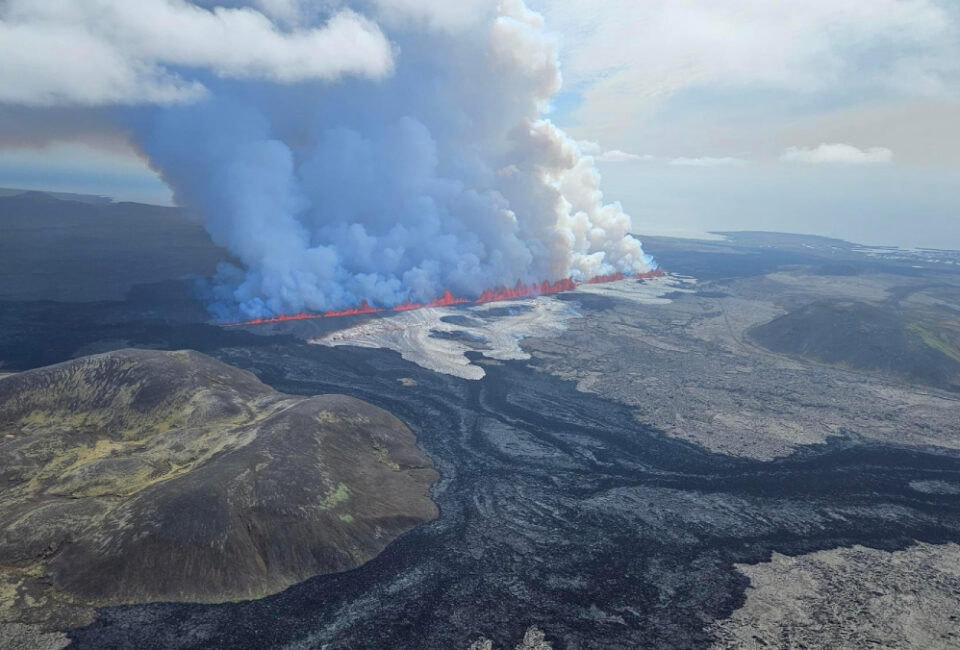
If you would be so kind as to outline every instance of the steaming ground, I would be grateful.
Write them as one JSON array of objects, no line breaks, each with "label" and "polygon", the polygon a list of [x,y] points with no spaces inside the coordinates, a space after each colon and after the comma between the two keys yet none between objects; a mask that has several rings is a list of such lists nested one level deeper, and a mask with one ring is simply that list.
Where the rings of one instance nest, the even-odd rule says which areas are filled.
[{"label": "steaming ground", "polygon": [[467,352],[477,352],[488,360],[526,360],[531,356],[521,348],[521,341],[527,337],[549,338],[563,336],[570,320],[583,317],[577,310],[577,300],[590,300],[590,296],[613,297],[638,304],[663,304],[671,302],[664,294],[690,291],[691,279],[668,275],[638,282],[630,279],[595,285],[581,285],[576,293],[563,296],[541,296],[533,299],[498,302],[468,307],[429,308],[406,312],[375,319],[311,339],[311,343],[333,347],[348,346],[389,349],[399,352],[403,358],[427,369],[471,380],[480,380],[486,375],[482,360],[470,361]]}]

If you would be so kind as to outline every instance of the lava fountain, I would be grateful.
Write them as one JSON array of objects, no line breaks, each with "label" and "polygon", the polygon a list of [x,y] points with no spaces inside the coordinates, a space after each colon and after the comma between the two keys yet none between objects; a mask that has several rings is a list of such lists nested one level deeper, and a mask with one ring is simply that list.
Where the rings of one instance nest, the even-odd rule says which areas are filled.
[{"label": "lava fountain", "polygon": [[[457,297],[448,290],[441,297],[425,303],[414,303],[409,301],[390,308],[371,307],[365,300],[357,307],[320,313],[305,312],[224,324],[223,327],[242,327],[307,320],[312,320],[408,311],[434,307],[443,307],[459,305],[474,305],[513,300],[575,291],[579,284],[568,278],[554,282],[545,281],[538,284],[526,284],[519,282],[514,288],[500,287],[484,290],[479,297],[473,300]],[[629,276],[619,273],[594,277],[584,283],[592,285],[614,282],[630,278],[643,280],[660,277],[666,274],[662,269]]]}]

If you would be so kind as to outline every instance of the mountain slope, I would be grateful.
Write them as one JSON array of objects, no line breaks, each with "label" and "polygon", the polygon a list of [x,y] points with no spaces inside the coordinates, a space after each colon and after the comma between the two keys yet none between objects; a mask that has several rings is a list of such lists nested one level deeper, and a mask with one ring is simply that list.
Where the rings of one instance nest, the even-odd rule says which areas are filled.
[{"label": "mountain slope", "polygon": [[[36,603],[43,599],[93,605],[163,600],[208,602],[262,597],[316,574],[348,570],[372,558],[398,535],[438,515],[427,490],[437,476],[407,427],[387,412],[345,395],[297,397],[276,393],[252,375],[197,353],[124,350],[85,358],[0,379],[0,555],[0,583],[15,584]],[[21,597],[22,605],[0,619],[25,621],[37,615]]]},{"label": "mountain slope", "polygon": [[846,301],[817,301],[755,328],[749,333],[752,339],[771,350],[835,365],[896,375],[915,381],[947,389],[960,389],[960,336],[948,329],[912,321],[894,310],[865,303]]}]

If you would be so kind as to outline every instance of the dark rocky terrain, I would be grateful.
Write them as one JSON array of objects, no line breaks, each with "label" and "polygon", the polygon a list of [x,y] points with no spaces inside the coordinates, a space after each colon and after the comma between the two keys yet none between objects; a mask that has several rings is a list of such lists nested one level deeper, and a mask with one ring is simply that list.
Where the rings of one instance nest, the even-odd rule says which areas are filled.
[{"label": "dark rocky terrain", "polygon": [[123,299],[134,285],[176,279],[186,275],[210,276],[215,270],[217,263],[226,257],[226,252],[213,246],[202,226],[177,209],[128,203],[93,202],[74,197],[63,199],[40,192],[6,193],[0,193],[0,296],[5,300],[52,300],[70,302]]},{"label": "dark rocky terrain", "polygon": [[384,410],[347,396],[294,397],[277,393],[251,375],[195,352],[122,350],[16,374],[0,381],[0,577],[16,596],[3,617],[6,622],[43,623],[44,630],[60,629],[89,619],[89,606],[166,600],[213,602],[261,597],[318,574],[344,571],[371,559],[400,534],[438,515],[427,493],[437,474],[417,448],[412,432]]},{"label": "dark rocky terrain", "polygon": [[[697,277],[698,284],[658,303],[632,302],[613,291],[557,297],[581,315],[559,336],[524,339],[528,360],[487,361],[479,350],[468,354],[486,373],[476,382],[426,370],[387,350],[309,345],[298,326],[247,330],[214,328],[177,282],[137,286],[124,300],[87,303],[0,301],[0,370],[22,371],[114,348],[194,349],[253,374],[283,395],[348,394],[390,412],[410,427],[441,476],[431,491],[440,517],[395,539],[374,559],[348,571],[313,577],[264,598],[229,603],[171,602],[97,608],[94,620],[67,632],[73,648],[250,648],[411,648],[460,650],[484,636],[497,648],[511,648],[535,625],[555,649],[742,647],[759,639],[775,647],[832,647],[866,648],[907,638],[925,639],[929,647],[954,648],[952,617],[960,605],[955,589],[960,528],[960,431],[957,393],[914,383],[883,369],[850,368],[771,351],[748,337],[751,329],[820,301],[854,301],[910,315],[910,322],[928,324],[930,314],[957,315],[958,256],[944,252],[862,251],[847,242],[752,233],[723,242],[647,241],[647,246],[671,272]],[[468,333],[478,321],[465,309],[455,325]],[[775,588],[781,574],[803,582],[791,590]],[[897,616],[883,616],[884,607],[898,607]]]},{"label": "dark rocky terrain", "polygon": [[932,319],[930,323],[913,322],[897,310],[861,302],[860,301],[816,301],[753,329],[750,334],[755,341],[774,351],[861,370],[877,370],[941,388],[960,390],[960,320],[955,322]]},{"label": "dark rocky terrain", "polygon": [[960,483],[960,458],[947,453],[850,440],[814,447],[779,461],[753,461],[709,453],[638,423],[630,408],[576,390],[574,385],[515,362],[487,366],[483,381],[460,380],[420,369],[389,352],[304,346],[267,340],[262,347],[224,348],[216,354],[248,369],[285,392],[348,391],[390,410],[412,426],[442,475],[434,493],[442,514],[439,519],[398,539],[373,561],[349,573],[314,578],[264,600],[221,606],[157,605],[101,610],[93,626],[70,633],[77,648],[464,648],[482,634],[501,648],[517,641],[530,625],[539,625],[556,648],[706,648],[714,642],[713,622],[728,616],[743,603],[748,579],[733,566],[766,561],[772,551],[793,555],[858,543],[881,549],[905,548],[917,539],[931,542],[960,541],[960,504],[954,496],[915,491],[909,484],[919,479]]}]

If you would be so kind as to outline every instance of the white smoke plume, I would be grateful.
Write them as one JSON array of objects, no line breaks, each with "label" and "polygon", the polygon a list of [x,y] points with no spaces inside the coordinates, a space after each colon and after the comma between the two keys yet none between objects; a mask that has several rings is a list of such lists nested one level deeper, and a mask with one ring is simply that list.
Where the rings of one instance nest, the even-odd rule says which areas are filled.
[{"label": "white smoke plume", "polygon": [[[380,307],[433,300],[447,290],[469,299],[492,287],[649,270],[653,263],[630,233],[631,222],[618,203],[605,203],[593,159],[545,117],[551,99],[561,86],[556,40],[545,28],[542,17],[517,0],[424,0],[356,0],[313,3],[294,0],[221,1],[145,0],[160,21],[177,19],[166,38],[151,33],[124,0],[34,0],[41,5],[93,5],[103,22],[140,29],[103,45],[136,53],[136,68],[121,80],[135,85],[139,69],[162,88],[187,89],[174,102],[147,97],[141,106],[108,109],[174,190],[177,201],[201,214],[214,241],[230,250],[241,265],[222,267],[215,288],[216,312],[224,319],[353,307],[364,301]],[[136,104],[124,87],[119,100],[104,92],[103,104]],[[39,28],[27,22],[0,24],[7,30]],[[86,28],[82,11],[74,24],[97,36],[97,26]],[[47,102],[64,95],[48,90],[40,95]]]}]

